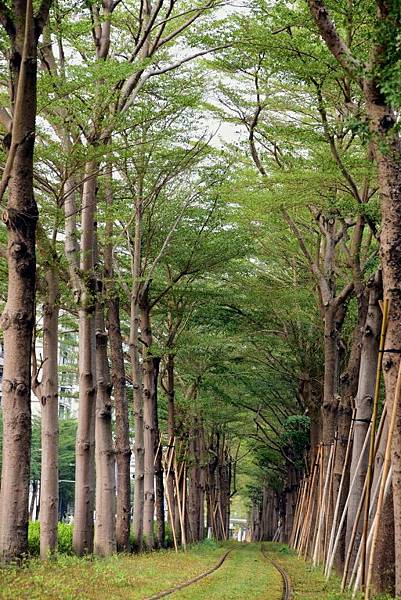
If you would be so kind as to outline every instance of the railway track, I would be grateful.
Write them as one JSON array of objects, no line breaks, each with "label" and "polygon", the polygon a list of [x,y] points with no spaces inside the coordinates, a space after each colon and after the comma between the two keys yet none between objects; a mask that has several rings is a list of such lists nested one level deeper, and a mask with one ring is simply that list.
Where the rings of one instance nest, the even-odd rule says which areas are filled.
[{"label": "railway track", "polygon": [[194,584],[210,575],[219,569],[223,564],[229,554],[230,554],[231,550],[229,550],[221,557],[217,564],[207,571],[191,579],[176,585],[176,586],[160,592],[150,597],[143,599],[146,600],[158,600]]},{"label": "railway track", "polygon": [[262,544],[261,551],[264,558],[270,562],[280,574],[282,578],[283,584],[283,591],[282,600],[293,600],[293,593],[290,579],[288,575],[284,569],[277,563],[268,556]]},{"label": "railway track", "polygon": [[[184,589],[206,578],[215,572],[221,567],[232,550],[227,550],[215,565],[205,572],[191,579],[178,584],[168,589],[164,590],[144,599],[145,600],[158,600]],[[269,556],[262,544],[261,546],[261,552],[263,556],[280,574],[283,584],[283,592],[280,600],[293,600],[293,593],[289,576],[283,568]]]}]

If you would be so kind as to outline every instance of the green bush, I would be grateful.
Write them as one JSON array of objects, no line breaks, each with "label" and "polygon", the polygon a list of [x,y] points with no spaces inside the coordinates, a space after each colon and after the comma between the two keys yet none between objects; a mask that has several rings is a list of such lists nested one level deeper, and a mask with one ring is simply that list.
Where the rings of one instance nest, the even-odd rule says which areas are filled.
[{"label": "green bush", "polygon": [[[72,540],[73,528],[71,524],[63,523],[58,523],[58,552],[61,554],[73,555],[72,544]],[[29,522],[28,537],[28,550],[30,556],[39,556],[40,552],[40,525],[39,521]]]},{"label": "green bush", "polygon": [[40,525],[39,521],[29,522],[28,535],[28,549],[29,555],[34,556],[39,556],[40,552]]},{"label": "green bush", "polygon": [[73,553],[72,542],[73,532],[73,528],[72,524],[64,523],[58,523],[58,552],[60,553],[72,555]]}]

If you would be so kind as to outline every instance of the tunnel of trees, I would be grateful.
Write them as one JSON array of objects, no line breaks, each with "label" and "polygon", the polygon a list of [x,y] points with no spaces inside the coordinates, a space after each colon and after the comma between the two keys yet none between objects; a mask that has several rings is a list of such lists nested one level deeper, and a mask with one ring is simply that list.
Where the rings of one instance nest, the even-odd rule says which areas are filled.
[{"label": "tunnel of trees", "polygon": [[[330,573],[334,569],[343,576],[342,586],[401,594],[401,142],[399,126],[401,103],[401,6],[398,0],[246,0],[238,5],[214,0],[0,0],[1,131],[0,322],[4,357],[1,400],[2,458],[0,505],[0,559],[6,564],[28,553],[28,520],[40,517],[40,557],[57,553],[57,522],[73,510],[73,551],[78,555],[161,549],[168,541],[177,548],[211,535],[220,541],[229,537],[231,503],[239,496],[247,503],[252,540],[284,541]],[[67,395],[77,414],[60,411]]]}]

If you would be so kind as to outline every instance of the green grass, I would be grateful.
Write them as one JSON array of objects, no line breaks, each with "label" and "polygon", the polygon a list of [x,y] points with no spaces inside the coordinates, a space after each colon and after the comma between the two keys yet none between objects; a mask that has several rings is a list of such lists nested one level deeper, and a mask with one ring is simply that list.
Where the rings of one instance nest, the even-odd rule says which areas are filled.
[{"label": "green grass", "polygon": [[[120,555],[105,559],[81,558],[60,554],[56,560],[43,562],[36,558],[27,561],[21,566],[12,566],[0,570],[0,600],[141,600],[188,580],[208,570],[216,564],[227,548],[231,553],[219,570],[202,580],[169,596],[176,600],[280,600],[282,592],[281,577],[272,564],[263,557],[260,551],[260,544],[240,544],[232,542],[222,545],[210,540],[206,540],[201,544],[189,548],[187,553],[168,550],[138,555]],[[263,544],[270,557],[283,566],[289,575],[294,591],[294,600],[350,600],[351,594],[341,594],[339,577],[333,576],[327,583],[320,568],[315,568],[309,563],[297,557],[294,552],[281,544]]]},{"label": "green grass", "polygon": [[[341,580],[338,576],[334,575],[327,582],[321,567],[315,567],[309,562],[297,557],[296,553],[286,546],[278,544],[266,543],[264,545],[270,557],[284,568],[290,577],[292,586],[294,591],[294,600],[340,600],[351,599],[352,595],[350,592],[342,594],[340,591]],[[362,596],[358,594],[355,599],[359,600]]]},{"label": "green grass", "polygon": [[226,546],[233,550],[220,569],[206,578],[170,596],[177,600],[233,600],[237,599],[268,600],[281,600],[282,589],[281,576],[271,564],[267,562],[261,554],[259,545],[254,544],[248,545],[232,543]]},{"label": "green grass", "polygon": [[43,562],[38,559],[31,559],[22,566],[8,567],[0,570],[0,600],[139,600],[191,578],[211,568],[219,559],[224,551],[220,546],[201,545],[192,548],[186,553],[181,552],[177,554],[170,550],[138,555],[117,555],[107,559],[76,558],[72,556],[60,555],[56,561],[47,561]]}]

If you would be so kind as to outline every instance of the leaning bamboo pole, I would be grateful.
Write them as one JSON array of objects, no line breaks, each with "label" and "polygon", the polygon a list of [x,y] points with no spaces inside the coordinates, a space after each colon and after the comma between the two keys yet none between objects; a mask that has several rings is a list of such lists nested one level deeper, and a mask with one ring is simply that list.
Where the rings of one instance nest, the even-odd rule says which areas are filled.
[{"label": "leaning bamboo pole", "polygon": [[[352,553],[360,518],[364,505],[364,501],[366,490],[366,476],[365,479],[364,486],[354,522],[348,546],[344,567],[341,588],[342,593],[345,588],[348,575],[349,564],[350,564]],[[376,436],[375,450],[374,454],[375,458],[379,447],[386,420],[387,412],[386,404],[383,409]],[[382,465],[381,467],[378,480],[376,486],[375,501],[377,495],[382,469]]]},{"label": "leaning bamboo pole", "polygon": [[309,533],[311,518],[311,514],[313,510],[313,504],[314,496],[313,492],[315,485],[316,477],[319,470],[321,447],[319,444],[314,465],[310,487],[306,514],[299,548],[298,552],[299,556],[303,554],[305,546],[307,547],[309,538]]},{"label": "leaning bamboo pole", "polygon": [[373,472],[373,468],[376,428],[380,391],[380,386],[382,370],[383,358],[389,313],[389,301],[386,297],[383,302],[383,310],[381,332],[380,336],[379,351],[376,370],[376,375],[373,404],[372,416],[371,420],[372,424],[370,440],[368,463],[367,471],[366,488],[364,512],[364,521],[362,537],[362,587],[365,583],[366,577],[367,531],[368,533],[369,516],[370,500]]},{"label": "leaning bamboo pole", "polygon": [[304,478],[304,482],[303,487],[302,496],[299,509],[299,513],[296,531],[294,537],[293,548],[298,551],[300,542],[306,514],[309,490],[310,486],[310,476]]},{"label": "leaning bamboo pole", "polygon": [[335,508],[333,517],[333,521],[328,545],[325,568],[325,574],[327,577],[327,572],[328,558],[331,553],[334,541],[336,531],[336,527],[340,505],[345,478],[346,473],[353,439],[356,409],[353,409],[351,424],[348,435],[346,451],[341,476]]},{"label": "leaning bamboo pole", "polygon": [[334,451],[332,459],[332,464],[330,476],[328,498],[327,504],[328,508],[325,517],[324,541],[323,552],[323,563],[325,563],[327,558],[328,544],[328,535],[329,519],[331,515],[331,510],[333,498],[334,490],[333,486],[334,478],[334,469],[337,450],[338,444],[338,431],[335,436],[334,447]]},{"label": "leaning bamboo pole", "polygon": [[171,468],[174,452],[174,442],[175,438],[170,438],[170,439],[165,459],[165,465],[164,469],[165,473],[165,486],[164,486],[168,508],[168,512],[172,531],[175,551],[178,552],[178,547],[174,521],[172,511],[172,503],[170,498],[169,487],[167,484],[170,474]]},{"label": "leaning bamboo pole", "polygon": [[313,563],[315,567],[320,561],[320,555],[322,535],[326,513],[328,508],[328,499],[329,485],[331,478],[331,471],[333,463],[333,459],[335,446],[335,443],[331,444],[328,462],[326,471],[324,479],[324,485],[322,491],[322,496],[320,502],[320,508],[319,512],[317,533],[314,547],[313,556]]},{"label": "leaning bamboo pole", "polygon": [[290,547],[297,548],[298,539],[300,530],[301,522],[302,524],[301,517],[302,517],[307,487],[307,478],[305,478],[301,481],[300,488],[298,494],[297,506],[296,508],[293,529],[290,540]]},{"label": "leaning bamboo pole", "polygon": [[[376,501],[379,491],[382,473],[382,465],[374,488],[371,497],[372,498],[371,503],[369,514],[369,522],[372,521],[369,529],[368,536],[368,548],[370,548],[371,540],[371,536],[373,529],[373,522],[375,519],[375,510],[374,504]],[[352,570],[348,584],[348,588],[351,589],[352,587],[358,572],[361,574],[361,561],[362,545],[360,544],[357,552]]]},{"label": "leaning bamboo pole", "polygon": [[397,411],[397,407],[399,403],[401,395],[401,361],[400,361],[397,378],[393,403],[391,409],[391,417],[389,422],[389,426],[383,466],[383,470],[376,512],[377,512],[377,518],[373,532],[372,542],[370,552],[368,568],[366,577],[365,600],[369,600],[370,592],[370,586],[378,538],[380,518],[384,502],[384,495],[388,472],[390,468],[392,443],[393,435],[395,427]]},{"label": "leaning bamboo pole", "polygon": [[[372,551],[375,534],[379,527],[381,512],[379,513],[376,509],[376,513],[369,533],[367,537],[367,544],[368,550]],[[355,582],[354,584],[352,597],[355,598],[357,592],[361,582],[362,568],[361,561],[357,570]],[[384,490],[383,499],[385,500],[387,497],[389,492],[392,479],[392,469],[390,465],[385,482],[384,486]],[[366,591],[368,591],[367,587],[365,593],[365,599],[366,597]],[[370,579],[369,584],[370,586]],[[383,479],[383,473],[382,476]]]},{"label": "leaning bamboo pole", "polygon": [[180,478],[178,474],[177,462],[176,457],[176,453],[174,453],[174,460],[175,482],[176,486],[177,504],[178,511],[181,530],[181,542],[185,552],[186,548],[186,541],[185,528],[185,524],[183,520],[181,501],[180,488]]},{"label": "leaning bamboo pole", "polygon": [[365,452],[369,438],[371,425],[369,425],[365,438],[361,453],[357,463],[356,468],[351,480],[348,493],[343,510],[330,556],[328,557],[327,568],[327,576],[329,576],[333,567],[334,559],[336,553],[342,530],[345,520],[348,508],[348,504],[350,499],[352,490],[353,490],[358,472],[362,463],[363,456]]},{"label": "leaning bamboo pole", "polygon": [[[318,488],[318,493],[316,496],[316,500],[312,504],[312,511],[310,517],[308,543],[305,549],[304,558],[306,559],[308,555],[313,556],[313,549],[314,549],[318,532],[318,527],[314,526],[319,517],[322,504],[324,483],[324,467],[325,461],[324,459],[325,447],[323,443],[321,443],[321,449],[319,465],[319,475],[317,484]],[[313,520],[315,516],[316,520]]]}]

